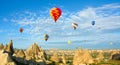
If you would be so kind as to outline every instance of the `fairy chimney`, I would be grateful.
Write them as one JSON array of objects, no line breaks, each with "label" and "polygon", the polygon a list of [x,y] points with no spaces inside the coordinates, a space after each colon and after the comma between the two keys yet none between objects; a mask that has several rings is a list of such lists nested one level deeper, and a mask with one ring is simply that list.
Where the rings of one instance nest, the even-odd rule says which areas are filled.
[{"label": "fairy chimney", "polygon": [[0,50],[0,65],[16,65],[15,62],[14,63],[11,57],[8,53],[4,53],[3,49],[1,52]]},{"label": "fairy chimney", "polygon": [[62,61],[64,65],[66,65],[66,61],[65,54],[63,52],[61,59],[62,57]]},{"label": "fairy chimney", "polygon": [[35,43],[25,51],[26,59],[28,60],[33,59],[37,61],[38,60],[45,60],[44,53],[42,49]]},{"label": "fairy chimney", "polygon": [[15,55],[17,57],[21,58],[25,58],[25,54],[23,50],[22,49],[18,51]]},{"label": "fairy chimney", "polygon": [[89,50],[85,49],[87,50],[76,50],[75,53],[73,63],[73,65],[77,65],[84,64],[89,64],[93,63],[93,61],[92,57],[89,52]]},{"label": "fairy chimney", "polygon": [[88,49],[86,49],[83,51],[83,55],[82,58],[83,56],[82,60],[83,59],[85,64],[89,64],[94,63],[93,59]]},{"label": "fairy chimney", "polygon": [[99,52],[98,58],[99,60],[103,60],[104,58],[103,53],[101,52]]},{"label": "fairy chimney", "polygon": [[83,54],[82,51],[82,49],[77,49],[75,52],[73,60],[73,65],[78,65],[82,63],[81,61],[80,61]]},{"label": "fairy chimney", "polygon": [[12,40],[10,40],[9,44],[4,47],[5,52],[9,53],[9,54],[13,55],[14,51],[13,44]]},{"label": "fairy chimney", "polygon": [[4,49],[4,45],[2,44],[0,44],[0,50]]},{"label": "fairy chimney", "polygon": [[59,61],[58,54],[59,53],[55,52],[54,51],[53,56],[52,55],[50,60],[56,63],[60,62]]}]

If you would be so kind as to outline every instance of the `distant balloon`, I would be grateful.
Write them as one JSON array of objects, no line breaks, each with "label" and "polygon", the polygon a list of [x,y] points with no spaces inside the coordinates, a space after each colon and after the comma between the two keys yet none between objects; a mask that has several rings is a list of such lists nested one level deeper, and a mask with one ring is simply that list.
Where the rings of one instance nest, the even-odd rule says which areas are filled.
[{"label": "distant balloon", "polygon": [[76,23],[72,23],[72,26],[75,31],[78,26],[78,24]]},{"label": "distant balloon", "polygon": [[23,28],[21,28],[19,30],[21,34],[23,32]]},{"label": "distant balloon", "polygon": [[44,36],[45,41],[47,41],[49,37],[48,33],[47,35],[46,33]]},{"label": "distant balloon", "polygon": [[73,42],[69,41],[68,40],[68,44],[71,44]]},{"label": "distant balloon", "polygon": [[50,12],[51,17],[53,18],[55,22],[57,21],[60,16],[61,16],[62,12],[60,8],[55,7],[51,9]]},{"label": "distant balloon", "polygon": [[110,42],[110,45],[113,45],[113,42]]},{"label": "distant balloon", "polygon": [[92,21],[92,25],[94,26],[95,25],[95,21]]}]

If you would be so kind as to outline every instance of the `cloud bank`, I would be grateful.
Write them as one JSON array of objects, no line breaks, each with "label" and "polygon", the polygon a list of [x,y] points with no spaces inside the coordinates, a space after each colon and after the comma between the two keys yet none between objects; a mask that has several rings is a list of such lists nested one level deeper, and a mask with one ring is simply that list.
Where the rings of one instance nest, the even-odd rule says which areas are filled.
[{"label": "cloud bank", "polygon": [[[25,29],[24,34],[29,34],[32,38],[36,38],[36,41],[41,40],[43,40],[43,35],[45,34],[49,34],[50,36],[50,40],[47,42],[62,42],[64,43],[69,40],[74,41],[72,42],[76,44],[80,42],[78,41],[89,40],[85,42],[87,43],[81,42],[81,44],[99,44],[104,43],[109,44],[109,41],[118,42],[120,41],[118,40],[120,37],[120,36],[118,36],[120,33],[119,28],[120,30],[120,4],[116,3],[112,3],[114,4],[110,4],[104,5],[100,7],[89,7],[81,10],[77,12],[67,12],[63,11],[62,15],[57,22],[58,23],[54,23],[54,22],[50,16],[47,15],[49,15],[49,11],[45,12],[34,12],[25,11],[24,13],[20,13],[17,17],[13,17],[15,18],[10,20],[20,27],[23,27]],[[77,30],[73,30],[71,25],[72,25],[73,22],[75,22],[79,24],[79,28],[78,26]],[[91,24],[92,21],[95,21],[96,24],[93,27]],[[37,15],[41,13],[42,15]],[[43,14],[42,13],[45,13]],[[62,44],[61,45],[62,47]]]}]

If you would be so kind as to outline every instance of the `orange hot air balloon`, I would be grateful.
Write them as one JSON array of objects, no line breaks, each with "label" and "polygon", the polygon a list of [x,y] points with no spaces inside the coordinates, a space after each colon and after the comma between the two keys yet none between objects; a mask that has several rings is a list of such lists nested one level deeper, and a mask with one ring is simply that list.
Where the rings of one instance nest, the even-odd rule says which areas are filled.
[{"label": "orange hot air balloon", "polygon": [[21,28],[18,30],[22,33],[23,32],[23,28]]},{"label": "orange hot air balloon", "polygon": [[62,12],[60,8],[55,7],[51,9],[50,12],[51,17],[53,18],[55,22],[57,21],[60,16],[61,16]]}]

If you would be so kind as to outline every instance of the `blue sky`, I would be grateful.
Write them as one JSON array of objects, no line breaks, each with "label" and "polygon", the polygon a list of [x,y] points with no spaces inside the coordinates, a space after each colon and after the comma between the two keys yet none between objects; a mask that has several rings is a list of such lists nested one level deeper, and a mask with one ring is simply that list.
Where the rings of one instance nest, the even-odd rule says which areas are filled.
[{"label": "blue sky", "polygon": [[[12,39],[14,44],[14,47],[19,48],[27,48],[35,42],[39,44],[42,48],[46,49],[51,48],[71,49],[74,49],[78,47],[80,47],[92,49],[113,49],[120,48],[120,2],[119,0],[73,0],[41,0],[37,1],[37,0],[32,1],[28,0],[1,0],[0,3],[0,43],[6,44],[8,43],[10,39]],[[52,7],[58,7],[62,10],[62,14],[57,23],[54,23],[53,19],[50,17],[49,12]],[[72,29],[71,25],[74,21],[75,22],[79,25],[77,29],[75,30]],[[48,41],[44,41],[44,34],[48,33],[50,37]],[[22,27],[24,30],[23,34],[19,32],[19,28]],[[92,26],[91,23],[94,19],[96,22],[95,26]],[[68,46],[67,41],[71,41],[72,43],[70,46],[69,44]],[[113,45],[108,44],[112,41]]]}]

